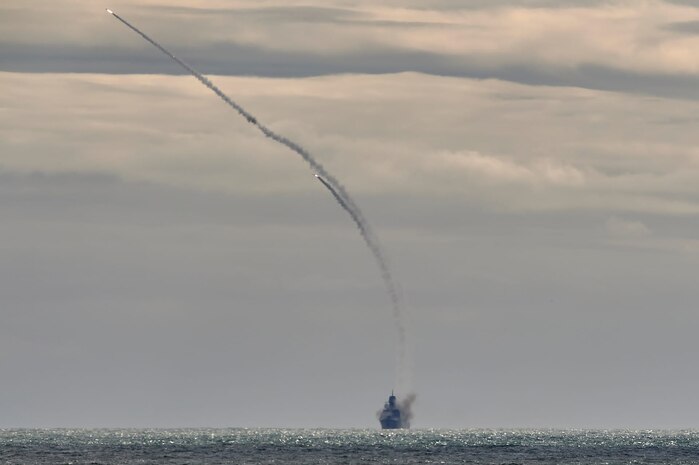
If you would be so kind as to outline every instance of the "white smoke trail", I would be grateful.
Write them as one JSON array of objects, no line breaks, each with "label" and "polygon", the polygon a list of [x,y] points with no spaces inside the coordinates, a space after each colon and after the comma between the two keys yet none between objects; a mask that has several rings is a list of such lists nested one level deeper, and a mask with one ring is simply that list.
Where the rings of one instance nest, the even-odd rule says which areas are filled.
[{"label": "white smoke trail", "polygon": [[356,210],[352,209],[345,200],[324,178],[316,174],[316,177],[331,193],[343,209],[345,209],[355,223],[359,231],[361,236],[377,262],[379,268],[388,293],[391,300],[393,316],[398,330],[397,371],[397,384],[404,383],[406,356],[406,331],[402,317],[400,296],[391,274],[386,260],[380,247],[377,239],[369,228],[367,223],[358,215]]},{"label": "white smoke trail", "polygon": [[196,70],[170,52],[137,28],[111,10],[107,9],[109,13],[148,42],[177,63],[213,92],[248,121],[255,126],[267,137],[287,147],[302,157],[316,174],[322,176],[320,179],[355,222],[364,240],[378,264],[380,271],[392,304],[392,313],[398,331],[397,350],[397,362],[396,383],[401,384],[406,378],[406,333],[400,296],[398,292],[387,262],[377,239],[359,208],[339,181],[326,170],[309,152],[296,143],[276,133],[257,121],[255,117],[234,101],[208,79]]},{"label": "white smoke trail", "polygon": [[332,184],[342,196],[350,207],[356,212],[361,220],[365,222],[363,217],[357,206],[340,183],[314,158],[303,147],[281,135],[277,134],[270,129],[258,122],[254,116],[234,101],[208,79],[196,70],[163,47],[144,33],[117,14],[110,10],[106,10],[112,15],[155,47],[176,62],[187,71],[234,109],[250,123],[256,126],[265,136],[286,146],[301,156],[309,165],[313,171],[319,174],[332,183]]}]

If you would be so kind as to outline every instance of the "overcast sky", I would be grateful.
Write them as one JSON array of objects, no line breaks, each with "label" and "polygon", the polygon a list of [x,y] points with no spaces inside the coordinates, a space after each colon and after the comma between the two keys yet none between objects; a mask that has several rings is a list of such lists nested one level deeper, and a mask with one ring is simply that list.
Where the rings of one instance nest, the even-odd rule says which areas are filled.
[{"label": "overcast sky", "polygon": [[394,386],[395,328],[378,269],[351,221],[295,153],[267,139],[192,77],[104,11],[109,6],[205,74],[260,121],[308,149],[352,193],[381,240],[403,293],[409,324],[416,427],[560,427],[699,428],[697,387],[699,230],[699,10],[692,1],[412,0],[376,1],[130,0],[3,0],[0,13],[0,427],[161,427],[190,426],[379,427],[375,415]]}]

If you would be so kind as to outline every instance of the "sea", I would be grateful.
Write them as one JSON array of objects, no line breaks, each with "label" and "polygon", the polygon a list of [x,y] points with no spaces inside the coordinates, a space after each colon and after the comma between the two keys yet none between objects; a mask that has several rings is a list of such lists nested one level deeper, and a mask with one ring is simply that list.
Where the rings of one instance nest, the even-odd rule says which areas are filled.
[{"label": "sea", "polygon": [[82,465],[115,464],[179,464],[442,464],[699,464],[699,431],[555,430],[456,430],[422,429],[389,431],[373,429],[342,430],[330,429],[234,429],[0,429],[0,464],[78,464]]}]

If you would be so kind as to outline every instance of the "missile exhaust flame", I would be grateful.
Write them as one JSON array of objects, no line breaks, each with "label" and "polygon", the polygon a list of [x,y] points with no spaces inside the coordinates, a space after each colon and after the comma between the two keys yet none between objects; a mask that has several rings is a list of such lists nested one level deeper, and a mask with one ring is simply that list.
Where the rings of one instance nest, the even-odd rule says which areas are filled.
[{"label": "missile exhaust flame", "polygon": [[258,121],[256,117],[234,101],[208,79],[196,70],[163,47],[144,33],[110,9],[105,10],[187,71],[259,130],[266,137],[280,143],[299,155],[310,166],[316,177],[331,193],[339,204],[350,216],[355,223],[361,235],[377,263],[392,304],[392,312],[398,333],[397,342],[397,360],[396,381],[399,385],[406,380],[406,334],[401,300],[388,265],[378,241],[358,206],[340,182],[333,176],[303,147],[283,136],[276,133]]}]

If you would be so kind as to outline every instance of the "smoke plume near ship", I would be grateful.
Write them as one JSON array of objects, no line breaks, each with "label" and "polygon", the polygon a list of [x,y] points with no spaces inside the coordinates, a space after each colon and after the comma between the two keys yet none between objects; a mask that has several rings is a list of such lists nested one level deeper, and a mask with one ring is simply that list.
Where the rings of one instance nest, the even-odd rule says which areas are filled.
[{"label": "smoke plume near ship", "polygon": [[410,428],[412,417],[413,419],[412,405],[416,398],[416,395],[412,393],[408,395],[402,400],[398,400],[393,391],[385,404],[383,409],[377,412],[377,417],[381,425],[382,429],[406,429]]},{"label": "smoke plume near ship", "polygon": [[173,54],[147,35],[110,9],[106,9],[107,12],[144,39],[187,71],[242,116],[251,124],[258,128],[266,137],[283,145],[299,155],[310,167],[322,183],[331,193],[356,224],[362,237],[378,265],[385,286],[391,301],[393,318],[397,329],[397,350],[396,385],[399,390],[407,380],[407,366],[406,330],[404,322],[404,314],[400,297],[391,272],[377,238],[364,217],[362,212],[342,184],[323,167],[305,148],[285,137],[276,133],[258,121],[256,117],[230,98],[219,88],[199,72]]}]

